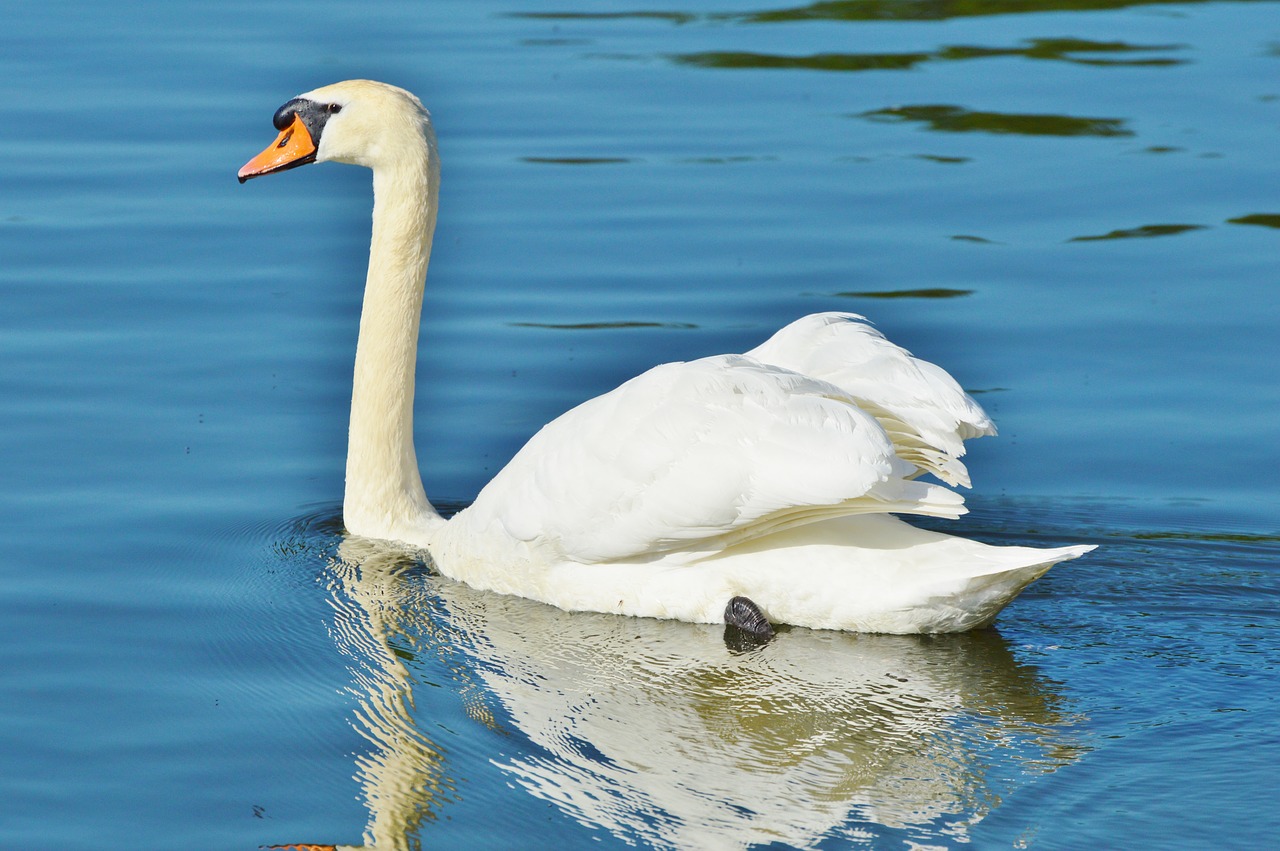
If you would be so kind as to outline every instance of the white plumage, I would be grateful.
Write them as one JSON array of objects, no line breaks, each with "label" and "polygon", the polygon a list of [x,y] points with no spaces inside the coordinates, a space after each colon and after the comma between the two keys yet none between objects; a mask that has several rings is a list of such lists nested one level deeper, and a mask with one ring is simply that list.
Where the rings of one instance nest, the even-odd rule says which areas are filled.
[{"label": "white plumage", "polygon": [[986,414],[945,371],[895,346],[855,314],[825,313],[800,318],[748,353],[660,365],[545,425],[481,492],[473,504],[446,523],[425,498],[411,441],[415,351],[423,288],[436,212],[438,161],[428,113],[412,94],[378,82],[348,81],[300,95],[276,113],[280,139],[241,170],[242,180],[313,160],[351,162],[373,168],[375,193],[373,240],[355,371],[344,515],[349,532],[424,547],[442,573],[481,588],[537,599],[564,608],[719,623],[731,596],[748,596],[772,621],[822,628],[891,632],[958,631],[986,625],[1020,590],[1055,564],[1093,549],[996,547],[911,527],[890,513],[955,518],[965,511],[959,494],[916,478],[926,472],[950,484],[968,485],[963,440],[996,432]]},{"label": "white plumage", "polygon": [[545,555],[585,564],[673,552],[718,552],[729,544],[825,516],[890,510],[953,517],[962,512],[959,496],[939,486],[905,480],[914,468],[896,456],[884,429],[836,386],[740,356],[727,355],[659,366],[554,420],[531,439],[467,510],[473,522],[496,523],[510,538],[536,544]]},{"label": "white plumage", "polygon": [[970,486],[969,474],[959,458],[965,454],[963,440],[996,434],[996,428],[979,405],[961,389],[952,377],[936,365],[912,357],[909,352],[893,344],[856,314],[826,313],[804,317],[779,331],[769,340],[747,354],[759,360],[828,381],[842,388],[859,406],[877,418],[890,437],[899,456],[952,485]]}]

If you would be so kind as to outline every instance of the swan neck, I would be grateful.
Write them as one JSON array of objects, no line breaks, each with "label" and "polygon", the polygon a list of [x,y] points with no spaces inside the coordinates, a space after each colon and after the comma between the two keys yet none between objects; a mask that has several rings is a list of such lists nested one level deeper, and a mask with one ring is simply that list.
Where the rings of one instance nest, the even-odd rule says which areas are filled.
[{"label": "swan neck", "polygon": [[413,414],[416,362],[424,287],[437,211],[438,169],[434,139],[425,125],[421,148],[373,170],[374,202],[370,256],[355,362],[344,502],[344,521],[350,533],[422,544],[424,535],[443,522],[424,494],[413,441]]}]

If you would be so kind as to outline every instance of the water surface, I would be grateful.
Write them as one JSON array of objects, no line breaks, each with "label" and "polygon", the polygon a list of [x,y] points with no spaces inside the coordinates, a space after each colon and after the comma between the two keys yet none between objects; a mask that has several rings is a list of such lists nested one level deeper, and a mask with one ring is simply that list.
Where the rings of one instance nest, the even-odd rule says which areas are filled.
[{"label": "water surface", "polygon": [[[1280,234],[1274,151],[1280,116],[1280,4],[1074,2],[745,4],[410,2],[103,6],[60,0],[12,4],[1,36],[0,187],[0,384],[10,556],[1,569],[0,847],[29,849],[252,848],[303,842],[374,847],[1263,847],[1275,836],[1280,487],[1280,375],[1274,295]],[[358,75],[412,88],[433,111],[445,164],[420,363],[416,438],[428,494],[456,510],[549,418],[658,362],[750,348],[788,320],[819,309],[864,312],[895,341],[949,368],[997,419],[1002,435],[971,444],[972,515],[943,527],[997,543],[1101,545],[1031,586],[987,633],[933,638],[859,636],[792,630],[751,653],[727,648],[716,628],[564,613],[441,581],[415,558],[342,536],[339,513],[351,362],[368,236],[368,173],[324,165],[238,186],[233,172],[272,138],[271,112],[299,90]]]}]

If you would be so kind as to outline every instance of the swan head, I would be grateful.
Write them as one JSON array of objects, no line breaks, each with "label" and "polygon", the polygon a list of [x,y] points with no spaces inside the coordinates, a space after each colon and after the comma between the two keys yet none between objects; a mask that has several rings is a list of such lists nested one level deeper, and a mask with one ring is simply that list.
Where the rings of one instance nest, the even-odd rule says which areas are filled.
[{"label": "swan head", "polygon": [[360,165],[376,170],[422,159],[430,136],[430,116],[417,97],[405,90],[383,83],[366,80],[350,80],[315,89],[292,98],[276,111],[272,121],[279,134],[274,142],[239,170],[238,179],[242,183],[249,179],[315,162],[332,161]]}]

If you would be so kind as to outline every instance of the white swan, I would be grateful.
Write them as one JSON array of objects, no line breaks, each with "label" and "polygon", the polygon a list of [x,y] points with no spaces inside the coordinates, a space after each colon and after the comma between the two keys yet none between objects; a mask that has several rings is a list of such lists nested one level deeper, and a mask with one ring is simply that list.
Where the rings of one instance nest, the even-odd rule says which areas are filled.
[{"label": "white swan", "polygon": [[767,635],[770,622],[821,628],[893,633],[961,631],[987,625],[1016,594],[1056,563],[1089,552],[1090,546],[1044,549],[997,547],[911,527],[890,512],[953,518],[965,512],[962,496],[915,478],[922,473],[967,486],[963,440],[995,432],[987,416],[945,371],[895,346],[853,314],[819,314],[799,319],[751,352],[659,366],[559,417],[537,433],[466,509],[447,521],[427,502],[411,437],[415,362],[424,284],[436,217],[439,163],[430,116],[413,94],[385,84],[357,79],[320,88],[287,101],[273,116],[280,137],[239,171],[239,181],[313,162],[334,161],[363,165],[373,170],[374,204],[370,259],[356,355],[343,514],[349,533],[422,546],[443,574],[482,589],[527,597],[567,609],[737,625]]}]

